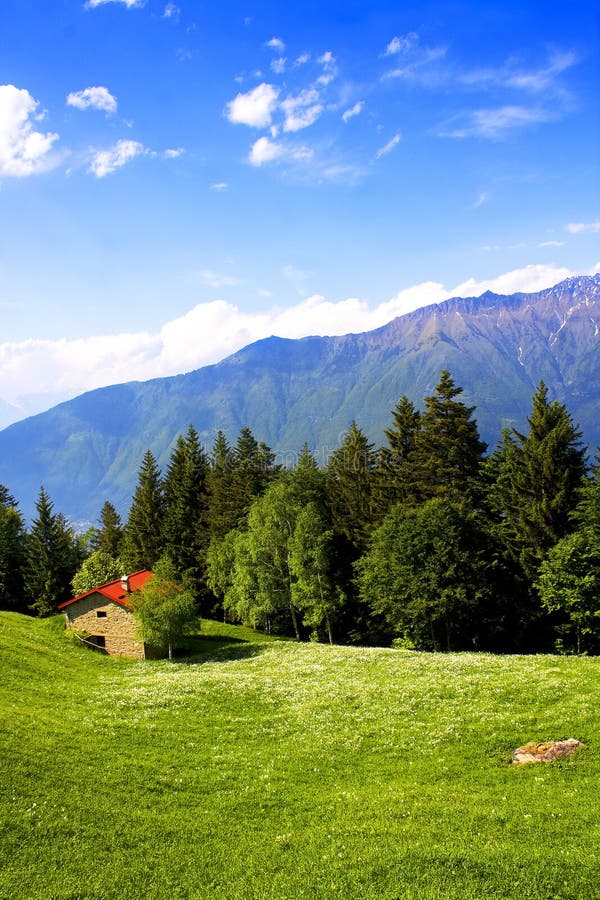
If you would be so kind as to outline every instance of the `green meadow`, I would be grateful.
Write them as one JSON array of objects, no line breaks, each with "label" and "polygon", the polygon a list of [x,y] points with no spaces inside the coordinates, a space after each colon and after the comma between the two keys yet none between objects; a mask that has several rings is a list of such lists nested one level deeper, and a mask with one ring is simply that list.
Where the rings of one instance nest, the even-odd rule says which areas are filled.
[{"label": "green meadow", "polygon": [[[513,657],[478,654],[425,654],[399,650],[335,647],[269,639],[244,628],[205,622],[186,660],[142,662],[105,657],[78,646],[64,634],[62,617],[42,621],[0,612],[0,898],[241,898],[478,898],[592,898],[600,894],[600,659],[548,656]],[[543,765],[510,766],[511,750],[527,741],[576,737],[587,745],[570,758]]]}]

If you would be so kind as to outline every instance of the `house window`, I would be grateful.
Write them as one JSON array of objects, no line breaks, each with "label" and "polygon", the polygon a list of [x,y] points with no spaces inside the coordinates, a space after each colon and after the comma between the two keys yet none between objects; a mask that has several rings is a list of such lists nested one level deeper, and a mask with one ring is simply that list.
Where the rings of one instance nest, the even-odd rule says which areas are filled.
[{"label": "house window", "polygon": [[100,618],[106,618],[107,616],[107,612],[102,610],[98,610],[96,613],[97,617]]},{"label": "house window", "polygon": [[89,638],[89,641],[99,648],[105,648],[105,636],[101,635],[94,635]]}]

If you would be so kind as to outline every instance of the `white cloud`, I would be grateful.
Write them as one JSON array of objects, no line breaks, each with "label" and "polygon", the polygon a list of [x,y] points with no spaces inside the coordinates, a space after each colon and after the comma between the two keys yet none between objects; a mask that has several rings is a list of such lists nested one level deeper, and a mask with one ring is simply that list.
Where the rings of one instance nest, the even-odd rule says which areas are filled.
[{"label": "white cloud", "polygon": [[240,93],[226,105],[226,115],[230,122],[238,124],[243,124],[253,127],[264,127],[271,124],[272,114],[276,107],[279,94],[279,89],[268,83],[262,83],[247,93]]},{"label": "white cloud", "polygon": [[149,152],[141,143],[131,140],[119,140],[113,147],[103,151],[96,151],[92,158],[88,171],[93,174],[98,178],[102,178],[118,169],[137,156],[149,154]]},{"label": "white cloud", "polygon": [[277,37],[272,37],[269,41],[265,42],[265,46],[281,54],[285,49],[285,43],[281,39]]},{"label": "white cloud", "polygon": [[305,163],[312,160],[314,154],[311,148],[304,146],[292,146],[271,140],[263,136],[256,141],[252,146],[248,158],[249,162],[256,167],[278,160],[286,160],[301,163]]},{"label": "white cloud", "polygon": [[85,110],[89,108],[98,109],[110,114],[116,112],[117,108],[117,99],[110,93],[106,87],[100,86],[93,86],[77,92],[73,92],[69,93],[66,100],[67,104],[81,110]]},{"label": "white cloud", "polygon": [[90,8],[95,8],[101,5],[111,3],[123,3],[127,8],[144,7],[146,0],[87,0],[86,6]]},{"label": "white cloud", "polygon": [[249,156],[249,160],[251,164],[258,167],[266,163],[271,162],[282,156],[284,152],[284,148],[281,144],[274,142],[263,136],[256,141],[252,146]]},{"label": "white cloud", "polygon": [[439,132],[439,136],[456,138],[479,137],[494,139],[502,138],[511,129],[524,127],[553,121],[560,117],[560,113],[555,109],[547,109],[540,107],[528,107],[520,105],[506,105],[493,109],[483,109],[471,111],[463,116],[463,123],[456,127],[444,128]]},{"label": "white cloud", "polygon": [[297,95],[286,98],[280,105],[285,115],[284,131],[289,132],[296,132],[312,125],[319,117],[325,108],[321,105],[319,92],[313,88],[309,88],[302,91]]},{"label": "white cloud", "polygon": [[523,268],[514,270],[491,279],[485,280],[468,279],[453,289],[452,296],[478,296],[487,291],[499,294],[509,294],[517,292],[537,292],[550,287],[574,274],[571,270],[565,267],[559,267],[552,265],[533,264]]},{"label": "white cloud", "polygon": [[397,132],[385,145],[378,149],[375,155],[377,159],[378,159],[387,154],[399,144],[401,140],[401,134]]},{"label": "white cloud", "polygon": [[500,68],[474,69],[459,74],[458,79],[459,83],[479,89],[484,86],[495,84],[530,93],[555,92],[564,93],[558,84],[558,76],[579,62],[579,58],[575,53],[556,51],[550,54],[547,65],[541,68],[527,70],[518,66],[514,59],[509,60]]},{"label": "white cloud", "polygon": [[287,61],[285,57],[280,57],[271,61],[270,67],[274,73],[278,74],[282,74],[285,70]]},{"label": "white cloud", "polygon": [[311,58],[311,54],[306,52],[297,57],[294,63],[296,67],[306,64]]},{"label": "white cloud", "polygon": [[163,156],[168,159],[173,159],[181,157],[185,152],[185,148],[180,147],[178,148],[168,148],[163,152]]},{"label": "white cloud", "polygon": [[0,85],[0,175],[20,177],[44,172],[56,165],[56,159],[51,156],[52,147],[59,138],[57,133],[43,133],[34,129],[33,122],[41,121],[43,114],[38,112],[39,103],[29,93],[26,89],[19,89],[12,85]]},{"label": "white cloud", "polygon": [[590,232],[595,233],[600,232],[600,221],[594,221],[596,222],[584,223],[579,222],[577,223],[568,223],[565,230],[572,234],[578,234],[586,232]]},{"label": "white cloud", "polygon": [[477,198],[473,205],[475,209],[478,208],[485,204],[489,200],[489,196],[486,192],[480,191]]},{"label": "white cloud", "polygon": [[217,182],[212,184],[211,183],[210,189],[216,191],[224,191],[228,189],[230,185],[226,182]]},{"label": "white cloud", "polygon": [[180,8],[176,4],[172,2],[168,2],[165,7],[163,14],[163,18],[173,18],[178,19],[180,12]]},{"label": "white cloud", "polygon": [[[431,68],[432,64],[445,57],[447,51],[447,47],[434,47],[432,48],[416,48],[413,53],[408,54],[404,64],[387,72],[382,76],[382,80],[401,79],[410,82],[422,84],[429,87],[436,87],[447,80],[447,73],[440,73]],[[409,50],[408,46],[405,50]]]},{"label": "white cloud", "polygon": [[393,55],[410,50],[417,42],[418,44],[419,36],[415,32],[411,32],[401,37],[395,36],[389,43],[386,48],[384,55],[387,56]]},{"label": "white cloud", "polygon": [[362,111],[364,107],[364,101],[361,100],[357,102],[351,107],[346,110],[342,115],[342,120],[345,122],[349,121],[352,118],[359,115]]},{"label": "white cloud", "polygon": [[557,247],[564,246],[566,243],[566,241],[550,240],[541,242],[536,245],[538,248]]},{"label": "white cloud", "polygon": [[317,78],[316,83],[323,86],[326,86],[337,77],[338,71],[336,59],[331,51],[326,51],[317,61],[323,66],[323,73]]},{"label": "white cloud", "polygon": [[[350,298],[334,302],[316,294],[289,308],[273,307],[265,311],[245,312],[223,298],[198,305],[183,315],[165,324],[159,331],[97,336],[72,340],[37,340],[0,344],[0,398],[17,407],[26,396],[36,395],[37,410],[43,409],[43,396],[47,396],[47,406],[94,388],[126,381],[173,375],[216,362],[251,342],[274,334],[284,337],[297,338],[313,334],[332,335],[371,330],[415,309],[456,296],[477,296],[488,290],[498,293],[541,291],[574,274],[569,269],[552,266],[532,265],[485,280],[469,279],[449,290],[442,284],[429,281],[401,290],[390,300],[373,307],[360,298]],[[589,273],[600,270],[600,262]]]}]

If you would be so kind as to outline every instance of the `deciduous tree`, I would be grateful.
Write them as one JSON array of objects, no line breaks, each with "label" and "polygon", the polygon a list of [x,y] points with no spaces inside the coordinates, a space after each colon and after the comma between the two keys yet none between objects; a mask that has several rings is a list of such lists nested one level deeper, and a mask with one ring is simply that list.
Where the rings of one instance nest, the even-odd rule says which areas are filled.
[{"label": "deciduous tree", "polygon": [[154,647],[168,650],[169,660],[173,655],[173,650],[183,642],[192,629],[199,624],[193,594],[178,585],[174,566],[168,557],[162,557],[155,565],[153,575],[134,598],[134,615],[138,621],[140,634],[144,642]]}]

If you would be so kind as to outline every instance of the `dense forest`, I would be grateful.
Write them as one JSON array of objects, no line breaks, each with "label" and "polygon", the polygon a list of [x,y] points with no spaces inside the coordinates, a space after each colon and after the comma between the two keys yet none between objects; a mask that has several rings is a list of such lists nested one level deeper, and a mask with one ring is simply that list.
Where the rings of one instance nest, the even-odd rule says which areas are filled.
[{"label": "dense forest", "polygon": [[550,399],[542,382],[534,393],[526,434],[507,428],[491,453],[480,438],[473,408],[460,401],[461,390],[446,370],[420,410],[403,396],[391,414],[385,445],[376,449],[354,421],[322,468],[306,445],[290,466],[277,465],[273,452],[244,426],[232,446],[221,431],[208,455],[193,427],[177,439],[166,471],[162,474],[150,449],[143,457],[126,523],[107,499],[95,528],[78,535],[41,488],[34,518],[28,530],[10,489],[0,485],[0,607],[43,616],[52,614],[60,602],[122,574],[167,563],[193,597],[199,613],[305,639],[435,650],[598,652],[600,648],[600,457],[591,465],[578,428],[563,405]]}]

